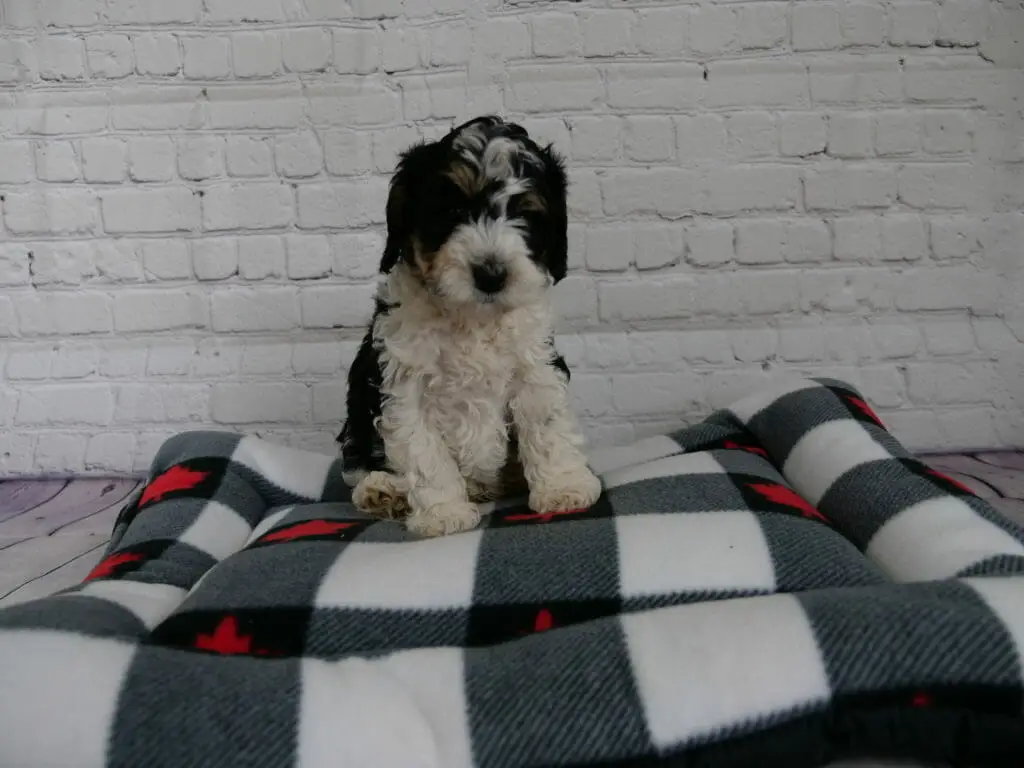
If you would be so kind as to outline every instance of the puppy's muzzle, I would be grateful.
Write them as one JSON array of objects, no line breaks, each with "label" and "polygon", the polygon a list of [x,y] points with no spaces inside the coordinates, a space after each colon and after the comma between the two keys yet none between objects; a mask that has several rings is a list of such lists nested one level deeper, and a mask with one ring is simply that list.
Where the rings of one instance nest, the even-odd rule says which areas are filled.
[{"label": "puppy's muzzle", "polygon": [[492,257],[477,264],[473,264],[471,268],[473,281],[477,289],[487,295],[493,295],[498,293],[505,287],[508,277],[507,268]]}]

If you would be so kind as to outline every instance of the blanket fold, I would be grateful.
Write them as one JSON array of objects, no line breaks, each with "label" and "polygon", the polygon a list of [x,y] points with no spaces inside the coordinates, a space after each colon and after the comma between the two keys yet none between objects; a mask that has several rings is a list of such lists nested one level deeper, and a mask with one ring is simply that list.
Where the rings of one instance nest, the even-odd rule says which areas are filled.
[{"label": "blanket fold", "polygon": [[178,435],[160,448],[145,485],[125,504],[104,557],[84,582],[57,595],[0,611],[0,765],[151,766],[635,766],[819,766],[838,759],[871,757],[987,766],[1020,765],[1024,748],[1024,531],[967,489],[908,454],[858,392],[840,381],[786,380],[684,430],[593,454],[605,493],[590,510],[541,516],[515,498],[488,505],[480,529],[440,539],[420,540],[395,523],[373,520],[353,509],[339,460],[236,435],[208,431]]}]

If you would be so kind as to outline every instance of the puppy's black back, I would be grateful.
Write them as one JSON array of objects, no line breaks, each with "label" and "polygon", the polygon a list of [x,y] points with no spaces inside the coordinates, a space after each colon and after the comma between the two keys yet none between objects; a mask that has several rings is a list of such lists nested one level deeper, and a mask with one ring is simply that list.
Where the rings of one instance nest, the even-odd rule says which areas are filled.
[{"label": "puppy's black back", "polygon": [[[382,378],[380,354],[373,341],[373,322],[371,322],[348,373],[348,388],[346,398],[347,416],[337,441],[341,444],[344,466],[347,471],[362,470],[367,472],[386,469],[384,444],[377,427],[377,422],[382,410],[381,392]],[[387,306],[378,300],[373,316],[374,322],[379,315],[387,312]]]}]

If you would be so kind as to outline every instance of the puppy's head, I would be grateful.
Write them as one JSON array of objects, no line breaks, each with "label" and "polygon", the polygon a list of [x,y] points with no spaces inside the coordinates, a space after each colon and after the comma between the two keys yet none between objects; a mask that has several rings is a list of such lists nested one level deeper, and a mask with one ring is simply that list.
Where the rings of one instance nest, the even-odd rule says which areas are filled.
[{"label": "puppy's head", "polygon": [[567,257],[566,177],[561,158],[549,147],[539,147],[521,126],[493,117],[481,117],[459,126],[441,140],[412,147],[402,155],[392,182],[387,207],[387,240],[380,271],[389,272],[400,264],[430,293],[444,303],[455,306],[478,305],[509,309],[538,301],[549,286],[565,276]]}]

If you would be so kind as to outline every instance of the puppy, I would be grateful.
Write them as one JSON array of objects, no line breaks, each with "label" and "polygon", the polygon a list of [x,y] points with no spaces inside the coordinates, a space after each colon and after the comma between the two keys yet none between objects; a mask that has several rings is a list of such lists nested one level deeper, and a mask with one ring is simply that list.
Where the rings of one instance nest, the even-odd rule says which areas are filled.
[{"label": "puppy", "polygon": [[408,530],[432,537],[472,529],[481,519],[475,503],[528,490],[530,508],[539,513],[585,508],[597,501],[601,488],[582,451],[583,440],[566,398],[569,370],[554,348],[549,288],[565,276],[567,265],[567,180],[562,160],[550,147],[539,147],[522,127],[495,117],[481,117],[459,126],[441,140],[414,146],[402,155],[392,181],[386,210],[387,234],[374,316],[348,375],[347,419],[338,438],[355,506],[378,517],[405,517]]}]

